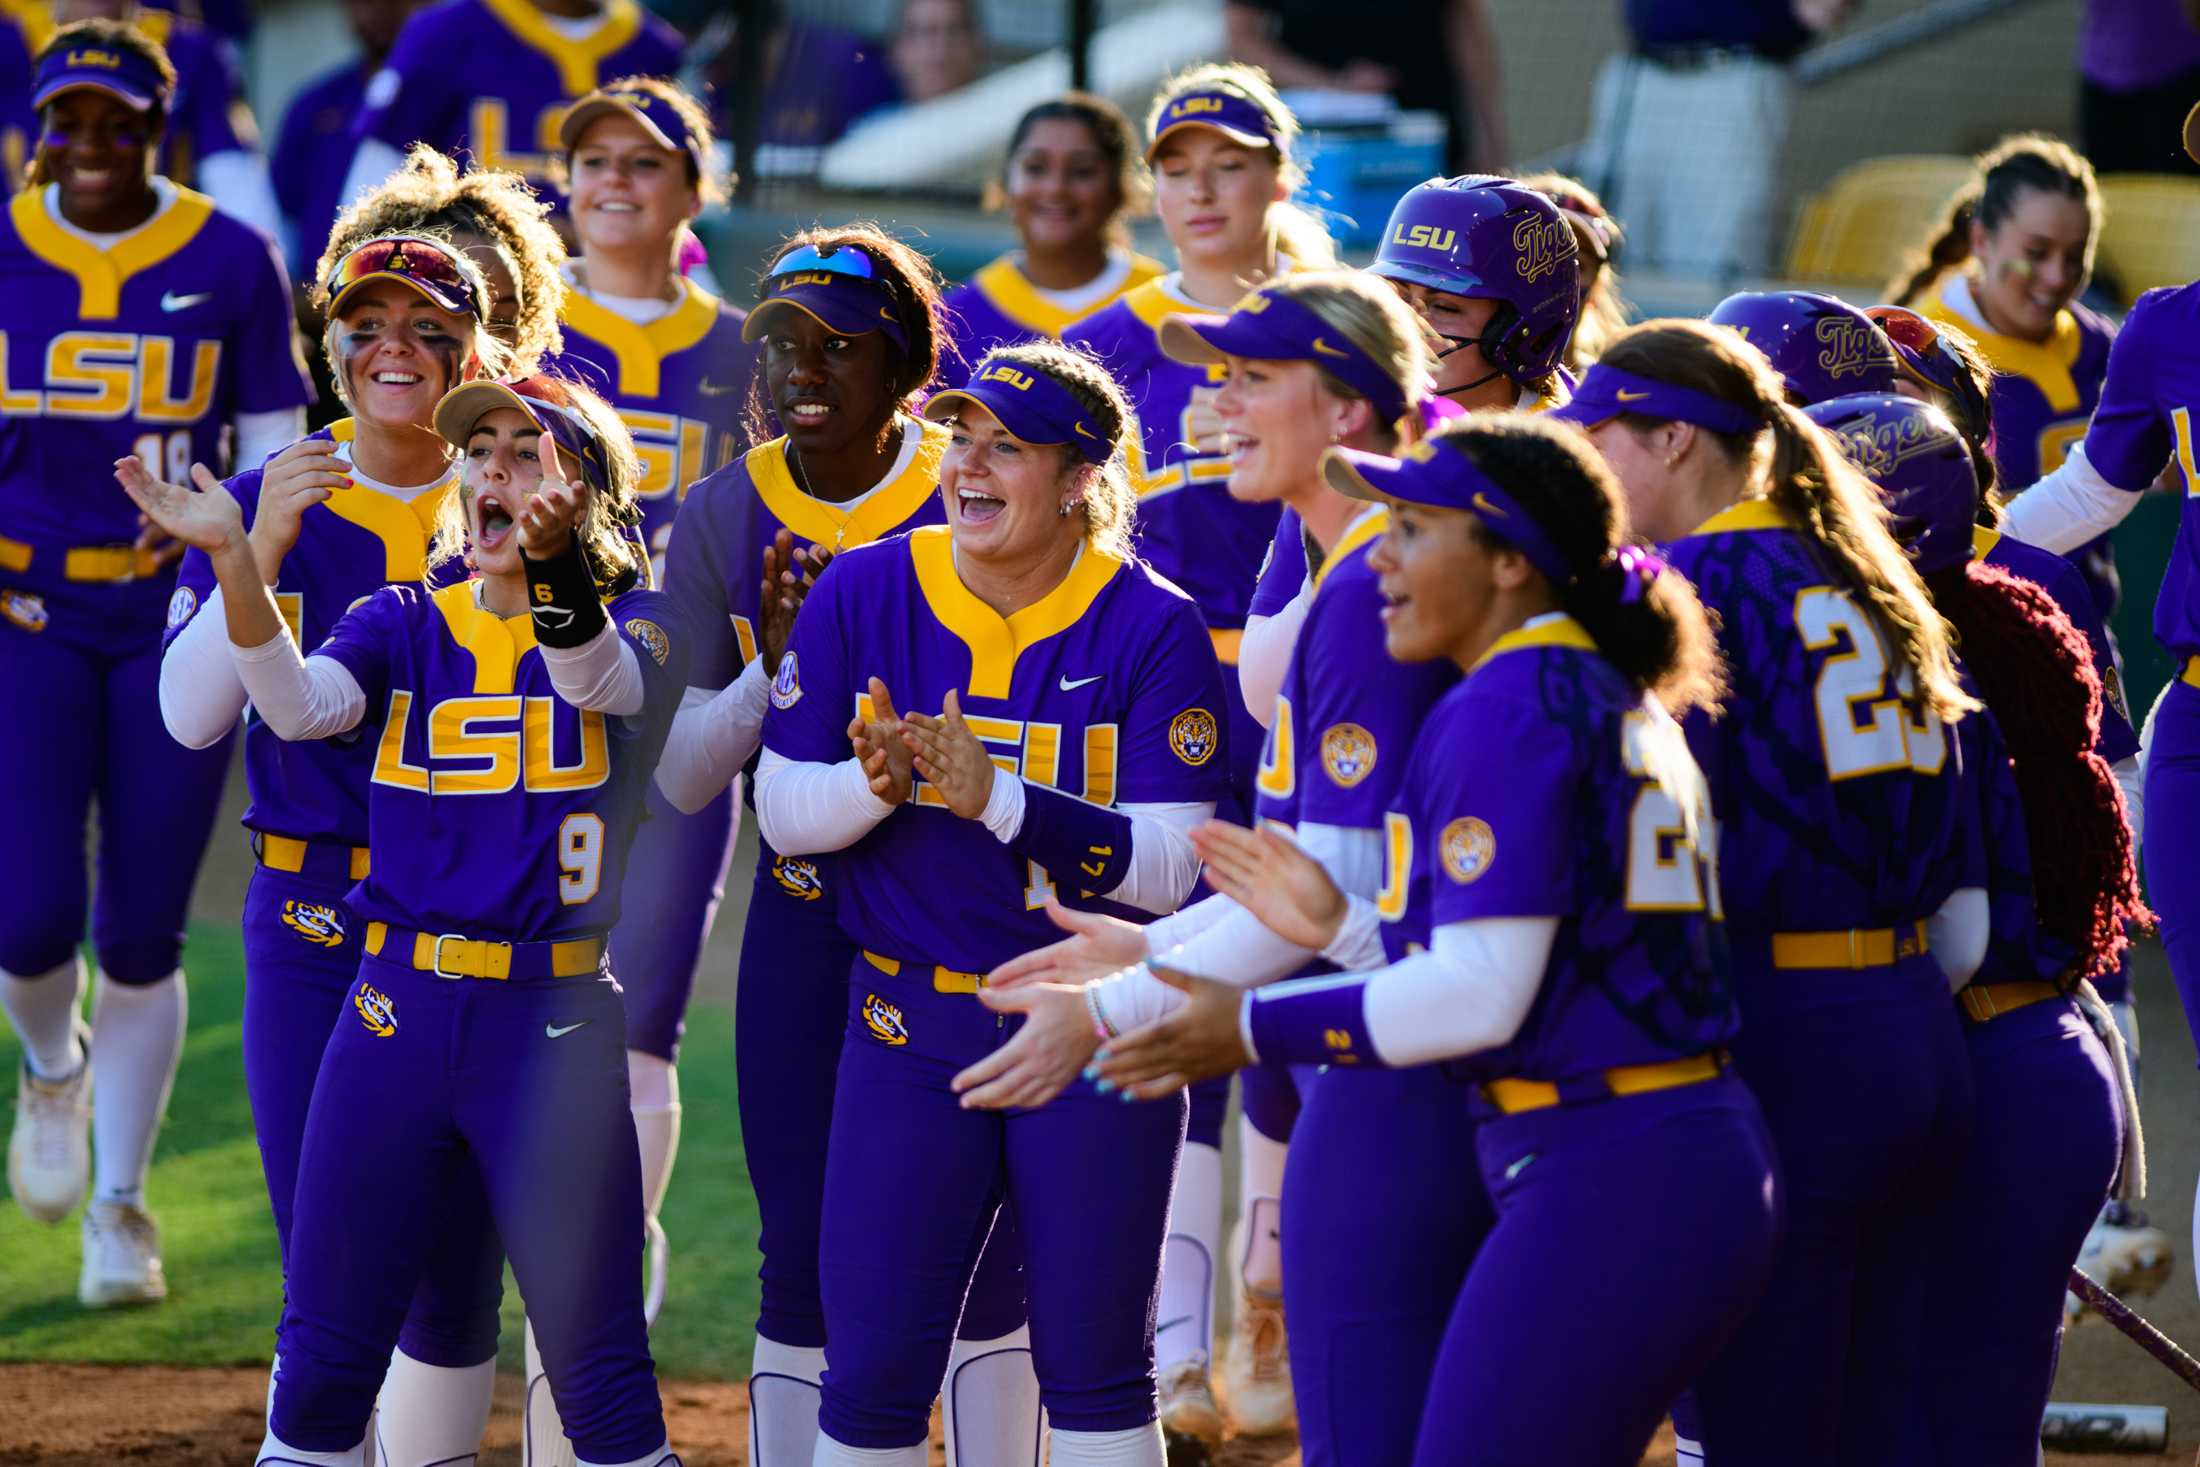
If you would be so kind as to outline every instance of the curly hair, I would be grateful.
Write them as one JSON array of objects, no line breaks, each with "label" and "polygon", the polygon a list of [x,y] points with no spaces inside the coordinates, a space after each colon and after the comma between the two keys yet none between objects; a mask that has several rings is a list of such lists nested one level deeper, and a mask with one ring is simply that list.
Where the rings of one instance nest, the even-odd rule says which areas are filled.
[{"label": "curly hair", "polygon": [[2135,855],[2116,777],[2095,749],[2103,696],[2086,639],[2045,590],[1998,567],[1974,563],[1933,576],[1929,584],[1938,607],[1953,625],[1965,650],[1964,662],[2004,735],[2024,810],[2036,916],[2041,928],[2079,953],[2074,977],[2094,977],[2113,971],[2128,944],[2126,925],[2153,921],[2140,896]]},{"label": "curly hair", "polygon": [[[888,234],[876,223],[858,222],[836,227],[812,227],[790,236],[770,251],[758,275],[759,286],[770,277],[771,265],[793,250],[809,245],[825,255],[847,244],[860,248],[882,267],[877,279],[891,300],[909,347],[905,351],[886,341],[892,364],[896,411],[911,411],[938,371],[940,348],[948,339],[941,302],[943,281],[929,258]],[[775,436],[766,395],[765,374],[760,370],[753,375],[745,416],[752,441],[760,443]]]},{"label": "curly hair", "polygon": [[[1132,541],[1137,499],[1125,465],[1130,436],[1135,429],[1134,412],[1122,387],[1097,358],[1082,348],[1053,341],[1034,341],[997,348],[986,355],[985,362],[1001,362],[1043,373],[1069,391],[1097,427],[1112,451],[1082,498],[1088,545],[1126,561],[1134,558]],[[1089,466],[1088,461],[1070,444],[1060,446],[1065,477]]]},{"label": "curly hair", "polygon": [[[164,128],[177,83],[177,73],[163,46],[125,22],[95,18],[75,22],[55,30],[35,58],[34,65],[42,64],[53,51],[69,47],[87,46],[131,52],[152,67],[160,79],[160,91],[148,113],[149,146]],[[24,174],[27,185],[35,187],[52,181],[41,170],[38,151],[34,151]]]},{"label": "curly hair", "polygon": [[480,236],[507,257],[519,289],[519,313],[511,334],[511,374],[530,375],[542,359],[563,349],[559,318],[566,287],[562,274],[567,258],[564,242],[549,222],[549,205],[516,173],[471,168],[462,173],[454,160],[426,144],[415,144],[399,171],[340,215],[317,265],[311,289],[312,304],[326,310],[325,278],[342,257],[365,240],[392,234],[423,234],[448,238],[462,232]]}]

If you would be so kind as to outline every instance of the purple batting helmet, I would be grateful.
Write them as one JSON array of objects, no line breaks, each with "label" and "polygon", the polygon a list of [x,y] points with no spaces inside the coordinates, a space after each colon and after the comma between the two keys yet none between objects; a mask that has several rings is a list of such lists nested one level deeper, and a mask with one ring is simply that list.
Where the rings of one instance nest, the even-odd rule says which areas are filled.
[{"label": "purple batting helmet", "polygon": [[1370,272],[1391,280],[1500,304],[1477,343],[1492,367],[1524,386],[1547,377],[1562,359],[1580,313],[1579,243],[1563,213],[1549,197],[1507,178],[1484,174],[1426,181],[1405,194],[1394,208]]},{"label": "purple batting helmet", "polygon": [[1920,573],[1927,574],[1963,566],[1971,557],[1980,486],[1972,459],[1962,436],[1941,409],[1895,394],[1865,394],[1836,398],[1804,408],[1805,414],[1835,437],[1849,461],[1874,483],[1893,521],[1893,528]]},{"label": "purple batting helmet", "polygon": [[1735,329],[1767,358],[1784,379],[1790,395],[1805,406],[1841,396],[1893,393],[1900,369],[1894,346],[1877,324],[1858,309],[1830,296],[1802,291],[1742,292],[1724,299],[1709,316],[1709,321]]}]

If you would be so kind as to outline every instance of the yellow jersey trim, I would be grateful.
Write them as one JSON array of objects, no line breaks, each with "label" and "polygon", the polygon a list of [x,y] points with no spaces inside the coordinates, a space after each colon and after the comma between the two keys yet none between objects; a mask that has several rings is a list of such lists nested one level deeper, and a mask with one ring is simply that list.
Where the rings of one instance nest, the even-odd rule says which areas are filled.
[{"label": "yellow jersey trim", "polygon": [[[352,485],[332,492],[325,505],[333,514],[377,536],[385,548],[385,580],[392,582],[424,580],[427,554],[443,504],[459,483],[455,469],[441,484],[420,494],[407,503],[377,491]],[[345,417],[328,426],[334,444],[354,442],[356,421]]]},{"label": "yellow jersey trim", "polygon": [[[33,0],[0,0],[0,13],[12,18],[21,26],[30,58],[35,60],[58,27],[48,7]],[[161,12],[140,12],[141,19],[146,14],[164,14]]]},{"label": "yellow jersey trim", "polygon": [[1971,337],[1994,370],[2020,376],[2035,384],[2055,414],[2076,412],[2082,398],[2071,371],[2083,346],[2083,333],[2074,315],[2066,309],[2058,312],[2053,332],[2045,343],[2035,343],[1989,331],[1949,309],[1937,294],[1921,305],[1919,312],[1937,323],[1952,326]]},{"label": "yellow jersey trim", "polygon": [[1389,525],[1387,508],[1380,508],[1371,513],[1365,514],[1350,525],[1338,543],[1324,558],[1321,566],[1311,578],[1316,592],[1331,569],[1350,553],[1387,532]]},{"label": "yellow jersey trim", "polygon": [[1689,537],[1728,532],[1785,529],[1795,528],[1794,521],[1769,497],[1755,496],[1741,500],[1716,514],[1689,533]]},{"label": "yellow jersey trim", "polygon": [[1031,605],[1004,618],[964,586],[954,566],[950,531],[943,525],[912,530],[907,541],[920,588],[937,622],[964,642],[972,655],[969,696],[1002,699],[1009,696],[1015,664],[1022,652],[1078,623],[1111,580],[1123,569],[1125,562],[1088,545],[1063,582]]},{"label": "yellow jersey trim", "polygon": [[1573,617],[1561,613],[1555,619],[1532,626],[1524,626],[1503,634],[1477,659],[1470,672],[1478,669],[1493,659],[1506,653],[1542,647],[1566,647],[1592,652],[1598,650],[1589,633]]},{"label": "yellow jersey trim", "polygon": [[1135,288],[1128,290],[1119,298],[1134,315],[1148,326],[1157,329],[1169,316],[1183,314],[1227,314],[1227,312],[1179,301],[1164,289],[1161,278],[1157,277]]},{"label": "yellow jersey trim", "polygon": [[190,242],[214,213],[214,204],[206,196],[178,186],[176,202],[159,218],[104,249],[66,230],[45,211],[41,188],[26,188],[8,205],[13,225],[28,250],[43,262],[75,278],[81,293],[77,316],[83,320],[111,320],[119,314],[119,292],[130,278],[169,259]]},{"label": "yellow jersey trim", "polygon": [[2002,537],[2000,532],[1984,526],[1975,526],[1972,539],[1973,558],[1982,560],[1987,556]]},{"label": "yellow jersey trim", "polygon": [[700,343],[719,318],[721,301],[690,281],[683,281],[686,297],[670,313],[640,326],[573,289],[567,291],[561,315],[566,324],[610,350],[617,363],[618,379],[613,390],[623,396],[654,398],[660,394],[663,360]]},{"label": "yellow jersey trim", "polygon": [[530,614],[501,618],[474,603],[474,582],[459,582],[435,593],[432,598],[454,642],[471,654],[475,663],[474,694],[509,694],[513,691],[517,663],[525,653],[537,646]]},{"label": "yellow jersey trim", "polygon": [[[895,531],[916,514],[937,490],[940,461],[951,435],[944,425],[924,421],[920,444],[910,464],[891,482],[875,491],[851,510],[805,493],[796,485],[787,463],[788,440],[782,436],[747,452],[744,466],[766,508],[797,537],[837,550],[871,542]],[[907,419],[902,419],[895,431],[906,431]]]},{"label": "yellow jersey trim", "polygon": [[577,98],[599,86],[599,63],[628,44],[641,28],[641,15],[634,0],[607,0],[604,23],[581,40],[569,39],[550,26],[530,0],[480,0],[483,5],[517,38],[551,62],[560,74],[562,88],[568,98]]},{"label": "yellow jersey trim", "polygon": [[1153,258],[1133,253],[1128,274],[1120,289],[1075,311],[1064,310],[1047,300],[1007,254],[979,270],[970,282],[997,311],[1028,331],[1057,340],[1067,327],[1165,274],[1167,268]]}]

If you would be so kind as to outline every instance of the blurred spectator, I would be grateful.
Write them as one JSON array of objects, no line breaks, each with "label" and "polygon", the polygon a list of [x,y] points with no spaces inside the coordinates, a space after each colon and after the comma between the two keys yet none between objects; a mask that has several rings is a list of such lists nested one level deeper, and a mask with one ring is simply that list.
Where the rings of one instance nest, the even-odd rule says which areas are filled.
[{"label": "blurred spectator", "polygon": [[1481,0],[1400,0],[1383,8],[1377,24],[1366,5],[1345,0],[1227,0],[1223,8],[1231,58],[1265,68],[1280,89],[1322,89],[1389,94],[1403,109],[1433,111],[1446,117],[1450,129],[1447,159],[1450,172],[1497,172],[1512,151],[1504,116],[1496,41]]},{"label": "blurred spectator", "polygon": [[4,199],[19,188],[34,144],[36,118],[30,103],[33,85],[35,47],[24,18],[0,7],[0,199]]},{"label": "blurred spectator", "polygon": [[[833,27],[789,20],[782,0],[754,0],[740,8],[743,21],[755,23],[764,32],[756,46],[756,75],[762,79],[755,159],[734,159],[739,172],[752,177],[789,177],[815,174],[823,150],[866,114],[901,101],[902,94],[885,45],[867,36]],[[741,142],[735,100],[749,92],[738,72],[746,46],[733,18],[721,17],[697,44],[708,55],[702,66],[719,110],[713,120],[723,136]]]},{"label": "blurred spectator", "polygon": [[629,75],[673,76],[681,64],[682,40],[677,31],[630,0],[444,0],[412,14],[399,31],[384,68],[369,81],[354,135],[357,147],[338,204],[374,187],[400,166],[405,149],[418,140],[478,167],[520,172],[563,213],[563,195],[550,180],[559,120],[566,105],[611,78]]},{"label": "blurred spectator", "polygon": [[2130,171],[2200,174],[2200,166],[2178,146],[2184,116],[2200,95],[2200,0],[2088,0],[2082,10],[2079,43],[2081,145],[2096,169],[2104,173]]},{"label": "blurred spectator", "polygon": [[1789,64],[1812,40],[1847,16],[1857,0],[1623,0],[1630,51],[1606,61],[1593,90],[1591,133],[1581,172],[1617,216],[1628,219],[1634,257],[1655,268],[1719,280],[1764,272],[1767,265],[1772,209],[1793,100]]},{"label": "blurred spectator", "polygon": [[338,210],[339,195],[353,154],[353,123],[362,107],[368,81],[383,65],[404,21],[421,0],[345,0],[345,14],[360,53],[353,59],[306,83],[293,99],[282,120],[272,158],[273,187],[286,224],[289,262],[294,283],[309,280]]},{"label": "blurred spectator", "polygon": [[178,14],[195,22],[234,47],[241,46],[250,39],[254,22],[254,13],[250,0],[144,0],[149,7]]},{"label": "blurred spectator", "polygon": [[904,102],[917,103],[931,100],[966,86],[979,75],[985,60],[985,41],[973,0],[905,0],[891,48],[891,61]]}]

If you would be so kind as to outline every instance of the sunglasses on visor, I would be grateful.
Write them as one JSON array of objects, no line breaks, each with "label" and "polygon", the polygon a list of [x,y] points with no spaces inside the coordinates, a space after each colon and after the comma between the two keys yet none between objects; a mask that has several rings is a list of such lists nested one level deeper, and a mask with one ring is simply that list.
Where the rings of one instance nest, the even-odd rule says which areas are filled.
[{"label": "sunglasses on visor", "polygon": [[418,283],[423,290],[451,310],[481,318],[484,314],[483,304],[457,253],[436,241],[417,237],[386,237],[368,241],[346,254],[331,270],[324,289],[333,302],[352,287],[374,277],[398,276]]}]

